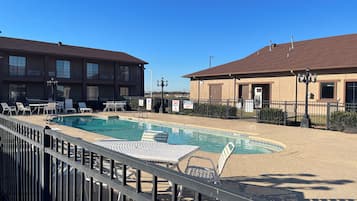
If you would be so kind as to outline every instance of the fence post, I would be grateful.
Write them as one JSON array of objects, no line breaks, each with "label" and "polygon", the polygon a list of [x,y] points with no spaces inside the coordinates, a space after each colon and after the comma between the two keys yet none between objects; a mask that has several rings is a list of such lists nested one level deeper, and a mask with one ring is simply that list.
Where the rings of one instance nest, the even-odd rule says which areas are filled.
[{"label": "fence post", "polygon": [[287,123],[287,101],[284,101],[284,115],[283,113],[284,117],[284,122],[283,122],[286,127]]},{"label": "fence post", "polygon": [[240,117],[240,119],[243,119],[243,112],[245,105],[244,107],[244,102],[242,97],[240,100],[241,104]]},{"label": "fence post", "polygon": [[329,102],[327,104],[327,108],[326,123],[326,129],[329,130],[330,128],[330,108],[331,106]]},{"label": "fence post", "polygon": [[[49,147],[50,147],[50,136],[46,134],[46,130],[50,128],[47,125],[43,130],[42,138],[41,141],[42,145],[41,162],[41,170],[42,168],[41,175],[41,185],[42,197],[44,201],[50,201],[51,199],[50,192],[49,194],[50,185],[51,185],[49,181],[50,181],[50,177],[52,176],[50,170],[50,166],[51,162],[50,159],[50,155],[45,152],[45,149]],[[56,170],[54,171],[59,171],[57,170]]]},{"label": "fence post", "polygon": [[228,120],[229,116],[229,99],[227,99],[226,103],[227,101],[226,110],[226,117]]}]

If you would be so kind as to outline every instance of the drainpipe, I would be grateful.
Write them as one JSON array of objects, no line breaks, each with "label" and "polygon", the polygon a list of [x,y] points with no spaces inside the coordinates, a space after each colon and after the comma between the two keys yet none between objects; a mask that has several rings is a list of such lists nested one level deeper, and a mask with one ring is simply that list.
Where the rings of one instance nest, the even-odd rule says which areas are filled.
[{"label": "drainpipe", "polygon": [[297,74],[295,74],[293,70],[290,70],[290,73],[295,76],[295,100],[294,113],[295,119],[294,117],[295,124],[297,121],[297,95],[298,91],[297,93],[298,87],[297,89],[298,78]]},{"label": "drainpipe", "polygon": [[201,83],[199,82],[202,82],[198,79],[197,81],[198,85],[198,100],[197,101],[199,105],[200,97],[200,87]]}]

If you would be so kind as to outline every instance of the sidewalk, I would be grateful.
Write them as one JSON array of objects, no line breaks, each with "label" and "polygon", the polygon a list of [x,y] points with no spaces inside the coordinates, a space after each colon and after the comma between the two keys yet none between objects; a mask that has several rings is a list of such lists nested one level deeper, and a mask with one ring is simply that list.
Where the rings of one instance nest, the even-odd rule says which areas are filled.
[{"label": "sidewalk", "polygon": [[[227,182],[238,181],[248,184],[278,188],[301,192],[303,193],[306,199],[357,199],[357,135],[343,133],[339,132],[293,127],[289,127],[249,122],[242,120],[228,120],[200,117],[166,114],[146,113],[143,121],[159,121],[180,124],[227,130],[231,132],[242,133],[248,134],[282,143],[287,147],[281,152],[270,154],[233,155],[228,162],[222,175]],[[62,129],[62,132],[77,136],[89,141],[94,141],[106,137],[77,129],[58,125],[51,125]],[[45,126],[45,117],[33,115],[29,118],[28,116],[16,116],[16,118]],[[109,115],[116,115],[134,118],[139,117],[138,113],[126,112],[108,112],[104,113],[95,113],[94,115],[106,117]],[[202,152],[197,152],[198,155],[207,156],[217,161],[219,155],[200,151]],[[235,188],[239,189],[238,184]],[[180,165],[184,166],[185,162]]]},{"label": "sidewalk", "polygon": [[[240,120],[230,120],[167,114],[148,113],[145,117],[155,120],[190,125],[204,126],[210,128],[217,128],[236,132],[249,134],[283,143],[287,147],[282,152],[270,154],[235,155],[230,159],[225,168],[223,175],[226,179],[243,181],[246,183],[273,187],[284,188],[295,191],[303,192],[306,199],[357,199],[357,135],[331,131],[272,125],[268,124],[261,124]],[[138,113],[124,113],[116,113],[116,115],[123,116],[138,117]],[[201,152],[200,155],[205,155],[210,157],[217,162],[218,154],[209,154]]]}]

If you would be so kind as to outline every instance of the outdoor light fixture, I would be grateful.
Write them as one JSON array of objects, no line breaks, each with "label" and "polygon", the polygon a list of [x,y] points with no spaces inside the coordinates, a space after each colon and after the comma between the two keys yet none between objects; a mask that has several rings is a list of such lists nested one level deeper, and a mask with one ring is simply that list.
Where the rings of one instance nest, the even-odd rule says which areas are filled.
[{"label": "outdoor light fixture", "polygon": [[307,68],[304,74],[298,74],[298,81],[301,83],[305,83],[306,87],[305,102],[305,113],[301,122],[300,126],[303,127],[309,128],[311,125],[311,120],[308,114],[308,100],[309,96],[308,87],[309,83],[315,83],[317,79],[317,75],[310,72],[310,69]]},{"label": "outdoor light fixture", "polygon": [[51,88],[52,100],[55,101],[55,96],[54,92],[55,90],[55,86],[57,86],[58,82],[57,80],[54,80],[53,76],[50,80],[46,81],[48,87],[49,85]]},{"label": "outdoor light fixture", "polygon": [[164,79],[162,76],[161,80],[157,80],[157,86],[160,87],[161,87],[161,103],[159,111],[161,113],[165,112],[164,111],[164,106],[163,95],[163,91],[164,87],[167,87],[168,86],[168,82],[169,81],[165,80]]}]

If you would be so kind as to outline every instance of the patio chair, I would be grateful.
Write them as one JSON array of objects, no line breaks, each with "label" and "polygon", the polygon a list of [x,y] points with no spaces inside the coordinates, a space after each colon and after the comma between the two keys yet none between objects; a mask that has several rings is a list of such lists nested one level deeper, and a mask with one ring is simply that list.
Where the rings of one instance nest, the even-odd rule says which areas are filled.
[{"label": "patio chair", "polygon": [[18,113],[21,112],[22,112],[23,116],[24,115],[27,113],[25,112],[29,112],[30,115],[32,115],[32,111],[31,111],[30,107],[25,107],[22,102],[16,102],[17,110],[18,108]]},{"label": "patio chair", "polygon": [[114,111],[115,105],[114,101],[106,101],[105,105],[105,109],[104,107],[103,112]]},{"label": "patio chair", "polygon": [[6,112],[11,115],[13,114],[11,113],[15,112],[15,116],[17,113],[16,106],[8,106],[8,104],[4,102],[2,104],[1,102],[2,112],[3,116],[5,113]]},{"label": "patio chair", "polygon": [[143,133],[141,140],[142,141],[153,141],[167,143],[168,139],[168,133],[167,133],[163,131],[146,130]]},{"label": "patio chair", "polygon": [[71,99],[65,99],[65,107],[64,112],[66,113],[71,112],[75,113],[76,111],[75,107],[74,109],[73,106],[73,100]]},{"label": "patio chair", "polygon": [[64,112],[64,101],[58,101],[55,103],[57,103],[56,107],[57,109],[58,114],[59,113]]},{"label": "patio chair", "polygon": [[[208,158],[199,156],[191,156],[188,160],[184,173],[191,176],[196,177],[203,179],[204,179],[215,184],[220,184],[220,176],[227,161],[230,156],[233,152],[235,148],[235,145],[231,142],[229,142],[225,147],[222,152],[219,158],[217,165],[215,166],[212,160]],[[204,166],[191,165],[191,159],[195,159],[207,161],[210,163],[211,167],[202,167]]]},{"label": "patio chair", "polygon": [[78,102],[78,107],[79,105],[78,112],[83,113],[88,112],[92,113],[94,111],[92,110],[94,109],[90,108],[87,107],[85,102]]},{"label": "patio chair", "polygon": [[57,114],[57,111],[56,102],[51,102],[47,104],[48,105],[44,107],[44,113],[48,115],[48,114],[52,113],[50,114]]}]

